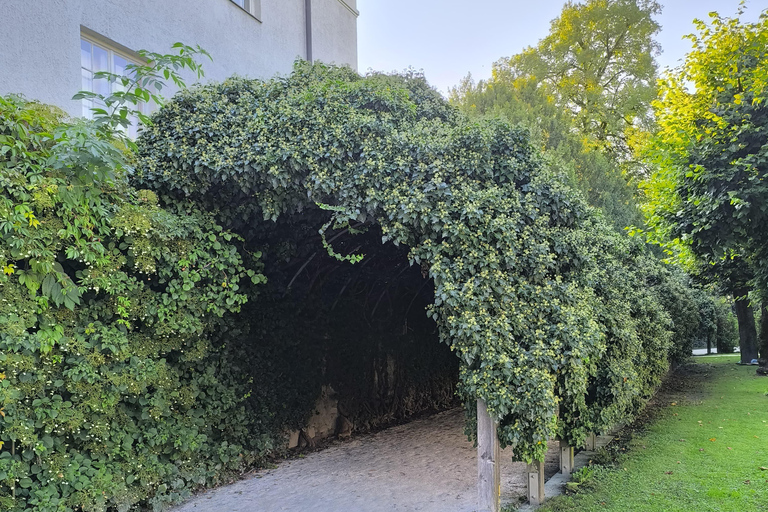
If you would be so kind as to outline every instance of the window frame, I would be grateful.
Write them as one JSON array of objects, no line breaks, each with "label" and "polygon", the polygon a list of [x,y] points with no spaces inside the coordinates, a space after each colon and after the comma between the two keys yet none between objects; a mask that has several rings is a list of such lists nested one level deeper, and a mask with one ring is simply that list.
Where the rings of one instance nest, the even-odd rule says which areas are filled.
[{"label": "window frame", "polygon": [[[241,10],[245,12],[255,19],[261,23],[262,19],[261,6],[261,0],[227,0],[236,6]],[[242,5],[240,4],[242,1]]]},{"label": "window frame", "polygon": [[[93,74],[99,71],[107,71],[111,73],[116,73],[115,62],[115,56],[125,61],[125,65],[132,64],[140,65],[146,62],[138,54],[91,31],[81,27],[80,44],[81,60],[80,64],[81,76],[81,90],[88,90],[95,93]],[[97,47],[107,53],[107,69],[95,69],[94,56],[94,47]],[[106,107],[102,105],[98,105],[92,100],[85,98],[81,100],[83,118],[92,119],[93,113],[90,109],[94,107]],[[126,131],[131,140],[137,138],[140,121],[136,116],[132,116],[131,125]],[[90,68],[86,68],[83,64],[83,42],[88,43],[91,49]],[[148,114],[153,109],[141,101],[136,107],[142,114]],[[91,89],[85,89],[85,73],[91,73]],[[111,94],[116,84],[111,82],[107,82],[108,90],[107,94]]]}]

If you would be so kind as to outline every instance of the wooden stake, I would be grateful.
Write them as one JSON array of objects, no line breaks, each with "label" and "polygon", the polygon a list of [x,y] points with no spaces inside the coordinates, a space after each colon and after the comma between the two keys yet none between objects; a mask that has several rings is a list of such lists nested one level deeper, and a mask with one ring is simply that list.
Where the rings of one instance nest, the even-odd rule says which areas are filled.
[{"label": "wooden stake", "polygon": [[480,512],[500,512],[500,446],[497,434],[498,423],[489,415],[486,404],[483,400],[477,399],[478,478],[477,486],[478,492],[478,503]]},{"label": "wooden stake", "polygon": [[[12,497],[14,501],[16,497],[16,493],[15,484],[16,481],[15,478],[12,484]],[[12,457],[15,457],[15,439],[12,439],[12,444],[11,453]]]},{"label": "wooden stake", "polygon": [[544,489],[545,478],[544,471],[544,461],[534,461],[534,463],[528,465],[528,499],[531,505],[536,506],[543,504],[545,498]]},{"label": "wooden stake", "polygon": [[574,466],[574,448],[570,446],[561,440],[560,443],[560,467],[561,473],[565,475],[569,475],[573,472]]},{"label": "wooden stake", "polygon": [[596,451],[596,434],[592,433],[587,437],[585,445],[585,449],[589,451]]}]

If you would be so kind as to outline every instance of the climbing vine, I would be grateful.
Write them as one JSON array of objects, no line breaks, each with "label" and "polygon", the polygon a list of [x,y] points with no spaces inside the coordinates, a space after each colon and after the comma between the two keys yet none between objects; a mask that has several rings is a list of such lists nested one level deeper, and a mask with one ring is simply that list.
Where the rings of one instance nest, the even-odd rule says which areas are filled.
[{"label": "climbing vine", "polygon": [[450,346],[460,360],[460,391],[466,399],[483,398],[500,422],[499,437],[521,460],[542,459],[548,439],[559,436],[579,445],[587,433],[633,413],[652,392],[667,367],[674,325],[654,290],[655,281],[670,278],[642,248],[607,230],[603,219],[547,169],[528,142],[526,133],[497,120],[469,121],[452,108],[418,76],[359,75],[347,69],[298,63],[291,76],[265,81],[236,78],[181,93],[159,113],[140,141],[136,185],[156,190],[167,202],[190,201],[216,216],[220,223],[252,241],[254,232],[275,221],[317,210],[332,220],[321,227],[325,241],[328,227],[379,226],[383,242],[407,247],[410,262],[420,266],[434,283],[434,303],[426,312],[437,324],[441,340]]}]

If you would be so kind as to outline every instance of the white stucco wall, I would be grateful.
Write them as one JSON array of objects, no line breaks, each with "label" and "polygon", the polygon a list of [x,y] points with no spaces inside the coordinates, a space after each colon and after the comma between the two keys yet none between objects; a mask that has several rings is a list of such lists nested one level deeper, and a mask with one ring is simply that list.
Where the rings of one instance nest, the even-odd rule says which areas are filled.
[{"label": "white stucco wall", "polygon": [[[229,0],[0,0],[0,94],[19,92],[30,98],[57,105],[78,116],[81,111],[80,102],[71,100],[72,95],[81,89],[79,46],[82,26],[128,49],[145,49],[166,54],[174,42],[201,46],[211,54],[214,62],[204,61],[205,80],[221,80],[234,74],[258,78],[265,78],[290,72],[294,59],[306,57],[305,20],[305,0],[261,0],[261,20],[257,20]],[[338,0],[313,0],[313,45],[316,59],[357,67],[356,16]],[[347,0],[346,4],[355,4],[354,0]]]},{"label": "white stucco wall", "polygon": [[329,63],[341,64],[341,65],[354,63],[353,68],[357,70],[357,28],[356,21],[357,15],[356,0],[312,0],[312,23],[313,59]]}]

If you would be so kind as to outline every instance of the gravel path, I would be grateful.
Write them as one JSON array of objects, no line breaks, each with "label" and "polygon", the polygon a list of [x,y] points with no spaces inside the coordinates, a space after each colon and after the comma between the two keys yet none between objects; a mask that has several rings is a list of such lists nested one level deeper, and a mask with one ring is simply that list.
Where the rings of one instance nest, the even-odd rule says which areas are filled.
[{"label": "gravel path", "polygon": [[[277,468],[260,472],[232,485],[209,491],[176,508],[173,512],[271,512],[275,511],[320,512],[350,511],[355,512],[470,512],[475,510],[476,450],[463,434],[464,422],[462,409],[455,409],[336,445],[303,458],[283,462]],[[515,501],[526,492],[525,464],[511,462],[509,453],[502,452],[502,503]],[[557,442],[552,442],[545,467],[547,478],[558,471]]]}]

